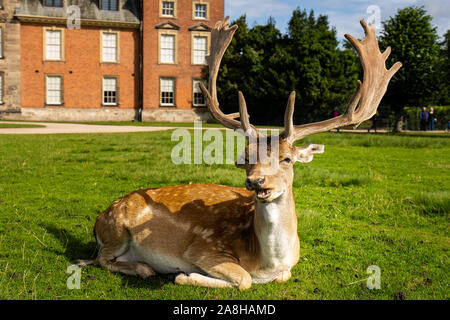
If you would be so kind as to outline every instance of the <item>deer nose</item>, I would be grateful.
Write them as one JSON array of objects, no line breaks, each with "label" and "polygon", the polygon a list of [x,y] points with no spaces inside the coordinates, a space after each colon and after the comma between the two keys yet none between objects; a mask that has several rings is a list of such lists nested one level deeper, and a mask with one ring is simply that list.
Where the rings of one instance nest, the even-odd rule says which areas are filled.
[{"label": "deer nose", "polygon": [[254,179],[248,178],[246,179],[245,184],[247,189],[252,190],[257,188],[261,188],[264,184],[265,182],[265,178],[261,177]]}]

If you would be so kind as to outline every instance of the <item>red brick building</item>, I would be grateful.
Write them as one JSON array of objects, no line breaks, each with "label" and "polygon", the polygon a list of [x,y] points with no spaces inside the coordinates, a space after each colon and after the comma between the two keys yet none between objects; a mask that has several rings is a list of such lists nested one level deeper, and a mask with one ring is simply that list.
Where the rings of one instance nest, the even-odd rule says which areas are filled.
[{"label": "red brick building", "polygon": [[19,113],[0,112],[0,117],[36,120],[97,121],[129,121],[137,118],[146,121],[189,121],[208,118],[203,97],[199,90],[198,83],[201,79],[210,43],[210,30],[216,21],[223,19],[224,11],[224,0],[97,0],[23,0],[16,3],[14,18],[20,25],[19,37],[20,47],[20,100]]}]

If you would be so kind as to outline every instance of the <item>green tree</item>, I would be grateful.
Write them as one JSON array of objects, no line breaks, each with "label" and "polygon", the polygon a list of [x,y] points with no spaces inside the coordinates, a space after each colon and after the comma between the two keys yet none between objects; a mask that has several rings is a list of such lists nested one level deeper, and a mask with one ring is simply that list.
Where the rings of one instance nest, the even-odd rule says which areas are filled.
[{"label": "green tree", "polygon": [[448,30],[444,36],[444,40],[440,44],[441,48],[440,53],[438,64],[435,70],[439,73],[437,77],[439,80],[439,89],[437,92],[436,98],[434,99],[436,104],[443,105],[450,105],[450,52],[449,43],[450,45],[450,30]]},{"label": "green tree", "polygon": [[420,107],[431,103],[433,99],[433,94],[439,87],[437,74],[435,69],[438,61],[439,47],[437,41],[438,37],[436,28],[431,25],[432,18],[426,12],[423,7],[415,7],[411,6],[398,10],[397,14],[383,23],[384,29],[380,38],[380,47],[383,49],[391,45],[392,51],[391,55],[388,61],[388,65],[391,65],[397,61],[403,62],[403,66],[397,74],[392,79],[385,97],[385,102],[389,104],[396,118],[395,131],[400,131],[402,126],[405,106]]},{"label": "green tree", "polygon": [[336,29],[330,28],[327,16],[319,15],[316,19],[312,10],[308,13],[304,10],[296,9],[289,23],[288,41],[289,43],[287,47],[292,57],[291,62],[286,68],[291,74],[292,86],[297,92],[297,106],[295,117],[295,123],[304,123],[330,118],[333,109],[337,108],[343,111],[346,103],[355,89],[358,72],[357,61],[353,52],[346,49],[342,51],[338,48],[339,43],[336,37]]},{"label": "green tree", "polygon": [[259,25],[249,29],[246,22],[246,17],[242,16],[232,23],[239,26],[229,48],[224,56],[218,79],[218,91],[221,108],[228,113],[236,112],[238,107],[237,91],[240,90],[244,93],[253,124],[283,124],[284,111],[291,90],[297,91],[297,106],[294,120],[297,124],[325,119],[330,117],[334,108],[343,109],[356,87],[359,63],[353,51],[348,49],[339,50],[336,31],[330,27],[326,15],[315,18],[313,10],[309,14],[299,9],[294,11],[289,24],[289,33],[282,35],[271,18],[265,25]]}]

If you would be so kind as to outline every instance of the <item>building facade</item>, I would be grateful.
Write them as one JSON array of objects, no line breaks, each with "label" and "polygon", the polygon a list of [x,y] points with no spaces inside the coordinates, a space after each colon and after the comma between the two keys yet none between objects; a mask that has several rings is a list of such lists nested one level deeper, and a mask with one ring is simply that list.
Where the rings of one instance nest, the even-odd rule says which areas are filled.
[{"label": "building facade", "polygon": [[12,114],[16,115],[20,114],[21,81],[20,74],[20,24],[14,17],[14,9],[19,5],[19,0],[0,0],[0,116],[4,113]]},{"label": "building facade", "polygon": [[3,23],[16,27],[13,39],[17,43],[15,47],[7,41],[5,46],[16,50],[15,60],[5,61],[4,65],[11,69],[11,76],[16,76],[16,92],[6,77],[4,82],[9,89],[4,100],[13,100],[11,93],[17,92],[15,103],[9,103],[8,112],[0,113],[0,117],[12,119],[68,121],[128,121],[137,119],[145,121],[171,121],[180,122],[209,118],[198,84],[202,79],[206,65],[205,57],[209,50],[211,28],[216,21],[223,18],[224,10],[223,0],[29,0],[16,1],[2,1],[10,5],[10,22]]}]

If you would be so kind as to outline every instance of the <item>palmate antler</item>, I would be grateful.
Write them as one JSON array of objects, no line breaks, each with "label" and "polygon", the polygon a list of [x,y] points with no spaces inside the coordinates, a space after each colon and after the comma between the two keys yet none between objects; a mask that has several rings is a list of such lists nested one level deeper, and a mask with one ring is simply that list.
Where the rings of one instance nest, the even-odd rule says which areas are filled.
[{"label": "palmate antler", "polygon": [[[364,72],[363,82],[358,80],[357,90],[349,102],[344,114],[334,118],[319,122],[296,126],[293,125],[293,118],[295,102],[295,92],[291,92],[285,114],[285,128],[281,136],[291,143],[313,134],[347,126],[357,126],[374,116],[381,101],[387,89],[390,79],[403,65],[398,61],[387,71],[385,64],[391,50],[389,46],[384,53],[380,52],[374,28],[361,21],[362,26],[365,32],[365,38],[360,42],[349,34],[344,35],[351,43],[356,50],[360,58]],[[243,94],[239,91],[239,99],[240,113],[226,115],[220,110],[217,96],[216,79],[222,58],[231,41],[237,26],[229,27],[228,17],[222,22],[218,22],[212,31],[211,40],[211,52],[208,61],[210,75],[209,82],[210,92],[201,83],[201,88],[206,98],[207,105],[211,114],[216,120],[227,128],[236,129],[240,128],[252,134],[258,134],[256,128],[249,123],[249,118]],[[239,117],[240,121],[234,120]]]},{"label": "palmate antler", "polygon": [[[252,135],[257,135],[257,131],[255,127],[250,124],[245,100],[243,94],[239,90],[239,113],[230,114],[226,115],[220,110],[217,95],[217,90],[216,83],[221,61],[225,52],[232,40],[234,34],[238,27],[237,25],[230,27],[228,23],[229,16],[222,21],[217,22],[214,28],[211,32],[211,44],[210,55],[206,58],[209,68],[209,92],[201,82],[200,87],[204,95],[209,110],[213,118],[222,125],[233,130],[240,129]],[[240,121],[235,119],[240,117]]]}]

